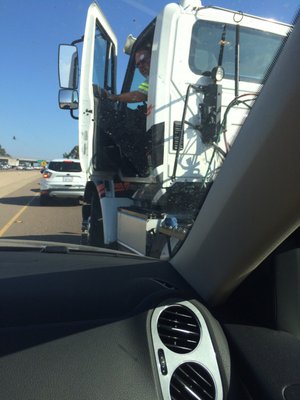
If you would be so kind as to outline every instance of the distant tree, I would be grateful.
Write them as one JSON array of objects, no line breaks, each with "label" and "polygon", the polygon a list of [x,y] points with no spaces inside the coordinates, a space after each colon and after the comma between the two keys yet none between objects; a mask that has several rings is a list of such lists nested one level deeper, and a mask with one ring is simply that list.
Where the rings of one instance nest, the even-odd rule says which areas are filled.
[{"label": "distant tree", "polygon": [[70,152],[71,153],[63,153],[63,158],[66,158],[79,159],[79,148],[77,144]]},{"label": "distant tree", "polygon": [[0,156],[5,156],[10,157],[10,156],[2,146],[0,144]]}]

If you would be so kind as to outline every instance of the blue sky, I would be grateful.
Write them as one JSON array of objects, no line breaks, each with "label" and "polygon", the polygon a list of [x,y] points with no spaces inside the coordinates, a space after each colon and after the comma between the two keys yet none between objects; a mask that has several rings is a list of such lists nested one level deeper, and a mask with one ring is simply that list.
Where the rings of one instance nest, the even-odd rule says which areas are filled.
[{"label": "blue sky", "polygon": [[[69,43],[83,34],[87,9],[91,1],[87,0],[0,0],[0,26],[1,48],[0,77],[0,143],[13,157],[32,157],[49,159],[62,156],[63,152],[70,151],[77,142],[77,122],[69,117],[69,113],[58,108],[57,97],[58,90],[57,57],[59,43]],[[98,0],[99,5],[109,21],[119,40],[118,80],[120,88],[128,58],[120,51],[128,34],[138,35],[141,31],[170,0]],[[227,0],[203,1],[204,6],[211,4],[287,22],[291,22],[299,5],[299,0]]]}]

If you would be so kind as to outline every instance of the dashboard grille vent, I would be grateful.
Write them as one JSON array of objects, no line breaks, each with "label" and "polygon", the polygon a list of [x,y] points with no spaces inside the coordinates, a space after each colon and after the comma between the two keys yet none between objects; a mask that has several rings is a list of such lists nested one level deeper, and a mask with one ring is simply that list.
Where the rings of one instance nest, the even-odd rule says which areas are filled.
[{"label": "dashboard grille vent", "polygon": [[159,336],[161,340],[167,348],[177,353],[182,354],[188,353],[196,348],[200,340],[200,324],[194,313],[186,307],[180,305],[172,306],[167,308],[160,314],[157,327]]},{"label": "dashboard grille vent", "polygon": [[205,368],[200,365],[196,363],[184,363],[177,368],[174,372],[171,379],[170,386],[170,390],[171,400],[193,400],[197,399],[206,400],[214,400],[216,397],[216,391],[214,382],[211,376]]}]

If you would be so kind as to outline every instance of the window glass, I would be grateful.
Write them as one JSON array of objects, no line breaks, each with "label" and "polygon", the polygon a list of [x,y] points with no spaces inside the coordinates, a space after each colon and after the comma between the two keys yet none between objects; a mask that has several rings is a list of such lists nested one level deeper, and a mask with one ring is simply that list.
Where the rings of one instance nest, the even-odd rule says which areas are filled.
[{"label": "window glass", "polygon": [[[141,74],[138,68],[135,68],[134,73],[134,74],[130,87],[129,91],[133,91],[138,90],[140,84],[145,81],[146,78]],[[127,107],[132,108],[130,109],[135,109],[144,103],[140,102],[138,103],[127,103]]]},{"label": "window glass", "polygon": [[113,72],[114,64],[113,66],[114,47],[110,40],[106,36],[106,35],[101,29],[97,24],[96,27],[95,36],[94,59],[93,84],[108,90],[114,90]]},{"label": "window glass", "polygon": [[108,57],[107,61],[108,65],[107,72],[107,84],[110,86],[106,88],[108,89],[112,89],[112,71],[113,65],[112,58],[112,54],[113,48],[112,50],[112,45],[113,44],[109,43],[108,53]]},{"label": "window glass", "polygon": [[[219,59],[223,49],[222,65],[225,71],[225,78],[234,79],[235,71],[236,26],[228,24],[221,24],[217,22],[205,21],[197,21],[194,26],[189,59],[190,68],[197,74],[202,74],[207,71],[211,71],[219,63]],[[240,27],[240,80],[260,83],[263,79],[278,50],[282,43],[282,36],[245,27]],[[221,43],[224,44],[223,48]]]},{"label": "window glass", "polygon": [[69,161],[61,162],[53,161],[49,163],[48,169],[58,172],[81,172],[81,166],[79,162],[75,162]]},{"label": "window glass", "polygon": [[94,58],[93,81],[94,84],[103,88],[104,86],[105,73],[106,63],[106,59],[107,49],[108,43],[106,39],[104,39],[103,35],[100,30],[101,29],[97,26],[96,25],[95,39]]}]

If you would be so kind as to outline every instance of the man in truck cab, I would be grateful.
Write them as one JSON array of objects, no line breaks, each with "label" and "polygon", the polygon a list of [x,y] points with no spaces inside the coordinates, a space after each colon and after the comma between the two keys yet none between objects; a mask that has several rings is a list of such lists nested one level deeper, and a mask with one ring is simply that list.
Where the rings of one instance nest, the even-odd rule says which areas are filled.
[{"label": "man in truck cab", "polygon": [[122,94],[116,95],[112,94],[107,97],[113,101],[118,101],[128,103],[144,102],[147,101],[149,82],[148,83],[149,77],[151,54],[148,49],[141,49],[136,51],[135,56],[135,64],[138,69],[142,75],[147,79],[139,85],[138,89],[130,92],[120,93]]}]

